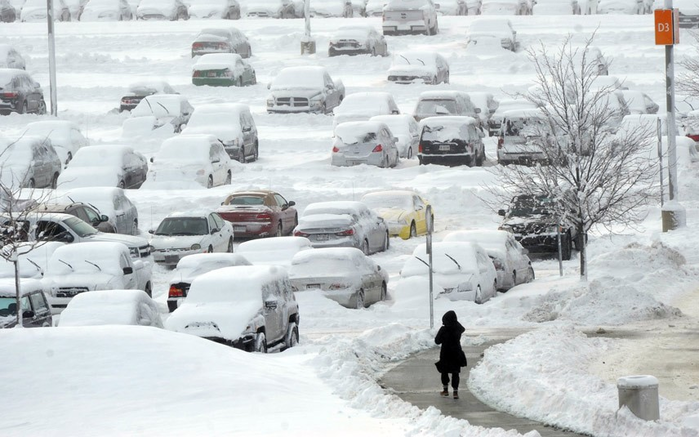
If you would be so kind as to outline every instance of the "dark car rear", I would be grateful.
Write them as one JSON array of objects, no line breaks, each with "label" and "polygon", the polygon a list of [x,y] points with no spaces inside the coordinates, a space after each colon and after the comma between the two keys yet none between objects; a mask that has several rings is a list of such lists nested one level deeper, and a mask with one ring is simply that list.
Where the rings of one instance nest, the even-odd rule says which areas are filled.
[{"label": "dark car rear", "polygon": [[476,120],[471,117],[453,116],[431,117],[423,120],[419,146],[418,156],[420,164],[465,165],[473,166],[474,165],[481,166],[485,159],[484,146],[482,140],[483,133],[477,126]]},{"label": "dark car rear", "polygon": [[5,115],[15,112],[22,114],[31,113],[46,114],[46,104],[44,100],[44,95],[39,83],[35,82],[29,74],[24,70],[9,68],[0,68],[0,114]]}]

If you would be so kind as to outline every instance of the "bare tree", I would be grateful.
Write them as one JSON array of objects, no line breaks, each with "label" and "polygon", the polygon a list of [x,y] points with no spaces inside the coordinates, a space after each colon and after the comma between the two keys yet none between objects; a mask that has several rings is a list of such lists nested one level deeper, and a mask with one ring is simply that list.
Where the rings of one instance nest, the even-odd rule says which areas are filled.
[{"label": "bare tree", "polygon": [[[678,63],[686,70],[678,75],[677,86],[678,90],[685,93],[689,96],[695,98],[699,98],[699,59],[695,56],[686,56]],[[689,33],[695,41],[696,45],[699,46],[699,34],[694,32]]]},{"label": "bare tree", "polygon": [[535,66],[536,84],[530,92],[521,96],[536,104],[543,112],[543,122],[535,126],[527,142],[546,156],[544,162],[529,166],[512,165],[495,167],[500,184],[497,190],[491,189],[499,202],[508,201],[513,193],[553,198],[554,211],[559,217],[566,216],[573,222],[578,234],[577,245],[580,252],[580,276],[587,280],[586,237],[592,227],[600,225],[609,229],[613,226],[633,226],[643,218],[644,212],[640,207],[647,204],[657,191],[655,180],[658,171],[656,163],[649,159],[650,129],[641,125],[633,129],[619,128],[622,111],[613,99],[617,99],[618,85],[598,87],[593,81],[599,76],[599,68],[590,55],[594,34],[580,49],[573,48],[570,35],[561,46],[552,53],[542,44],[536,49],[530,49],[529,55]]}]

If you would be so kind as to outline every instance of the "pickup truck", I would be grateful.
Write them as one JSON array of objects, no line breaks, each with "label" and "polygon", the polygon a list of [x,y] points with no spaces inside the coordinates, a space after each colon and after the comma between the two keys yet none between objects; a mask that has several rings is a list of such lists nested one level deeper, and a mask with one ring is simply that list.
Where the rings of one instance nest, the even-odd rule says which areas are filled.
[{"label": "pickup truck", "polygon": [[308,112],[325,114],[330,113],[341,103],[345,95],[345,88],[341,80],[333,80],[324,67],[316,66],[301,66],[297,67],[288,67],[281,70],[268,87],[271,92],[267,99],[267,113],[289,113]]},{"label": "pickup truck", "polygon": [[439,32],[437,10],[433,0],[389,0],[383,10],[383,35],[419,34],[434,35]]}]

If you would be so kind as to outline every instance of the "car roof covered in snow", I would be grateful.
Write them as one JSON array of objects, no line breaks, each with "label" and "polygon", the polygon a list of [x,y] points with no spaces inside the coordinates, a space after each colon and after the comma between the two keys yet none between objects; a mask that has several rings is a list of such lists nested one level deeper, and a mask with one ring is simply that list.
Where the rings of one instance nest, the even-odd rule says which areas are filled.
[{"label": "car roof covered in snow", "polygon": [[211,53],[209,54],[205,54],[196,61],[192,68],[194,70],[208,70],[221,69],[235,67],[238,62],[242,61],[242,57],[238,54],[234,53]]},{"label": "car roof covered in snow", "polygon": [[312,203],[307,206],[303,212],[303,216],[319,214],[348,214],[358,216],[369,209],[367,207],[364,203],[357,201],[329,201],[327,202],[322,202]]}]

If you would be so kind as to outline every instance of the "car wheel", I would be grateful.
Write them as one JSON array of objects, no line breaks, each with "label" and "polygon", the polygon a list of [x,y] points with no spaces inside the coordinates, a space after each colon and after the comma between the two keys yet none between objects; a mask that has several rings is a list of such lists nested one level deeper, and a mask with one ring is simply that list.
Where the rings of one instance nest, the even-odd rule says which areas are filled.
[{"label": "car wheel", "polygon": [[361,289],[357,292],[355,306],[356,309],[360,309],[365,308],[365,296],[364,291],[365,290]]},{"label": "car wheel", "polygon": [[244,147],[241,147],[239,150],[237,161],[241,163],[246,163],[246,160]]},{"label": "car wheel", "polygon": [[125,183],[122,179],[118,184],[118,188],[125,189]]},{"label": "car wheel", "polygon": [[448,85],[450,80],[449,73],[448,71],[445,77],[444,83]]},{"label": "car wheel", "polygon": [[25,114],[28,113],[28,106],[26,101],[24,101],[22,106],[21,109],[21,114]]},{"label": "car wheel", "polygon": [[481,285],[478,285],[476,291],[475,298],[474,300],[476,304],[481,304],[483,303],[482,290],[480,286]]},{"label": "car wheel", "polygon": [[233,238],[229,238],[228,244],[227,247],[227,252],[229,253],[234,253]]},{"label": "car wheel", "polygon": [[253,150],[253,154],[252,161],[257,161],[259,156],[259,147],[258,143],[256,143]]},{"label": "car wheel", "polygon": [[235,86],[242,87],[243,85],[243,80],[242,76],[239,76],[235,83]]},{"label": "car wheel", "polygon": [[152,286],[150,282],[147,282],[144,290],[149,297],[152,297]]},{"label": "car wheel", "polygon": [[299,344],[299,335],[297,323],[293,322],[289,324],[285,340],[285,344],[284,349],[288,349],[295,346]]},{"label": "car wheel", "polygon": [[517,285],[517,276],[516,271],[513,271],[512,274],[512,285],[513,287]]},{"label": "car wheel", "polygon": [[477,154],[476,157],[476,166],[480,167],[484,165],[483,164],[485,159],[484,153],[482,154]]},{"label": "car wheel", "polygon": [[207,249],[207,253],[213,253],[213,248],[210,244]]},{"label": "car wheel", "polygon": [[37,112],[38,114],[43,115],[47,113],[47,110],[45,101],[42,99],[39,104],[39,106]]},{"label": "car wheel", "polygon": [[261,332],[256,335],[255,342],[254,351],[256,352],[263,353],[267,353],[267,345],[265,333]]},{"label": "car wheel", "polygon": [[294,225],[292,229],[296,227],[297,225],[298,227],[298,214],[296,214],[294,220]]},{"label": "car wheel", "polygon": [[375,47],[374,46],[371,50],[371,53],[370,53],[372,57],[376,57],[377,55]]},{"label": "car wheel", "polygon": [[407,159],[411,159],[413,155],[413,152],[412,147],[409,147],[407,153]]},{"label": "car wheel", "polygon": [[280,222],[277,227],[277,228],[276,232],[275,237],[279,237],[283,236],[283,227],[281,222]]},{"label": "car wheel", "polygon": [[561,236],[561,258],[566,261],[571,259],[572,251],[572,242],[570,237],[568,234],[564,234],[566,235]]},{"label": "car wheel", "polygon": [[388,166],[388,159],[386,155],[384,155],[380,164],[380,167],[383,168],[387,168]]},{"label": "car wheel", "polygon": [[383,247],[382,251],[386,251],[389,250],[390,246],[390,238],[388,233],[386,233],[385,236]]},{"label": "car wheel", "polygon": [[530,265],[528,269],[528,277],[526,282],[533,282],[535,279],[535,273],[533,267]]},{"label": "car wheel", "polygon": [[370,255],[369,250],[368,240],[364,240],[361,246],[361,248],[362,252],[366,255]]},{"label": "car wheel", "polygon": [[56,189],[57,187],[58,175],[59,177],[58,173],[55,173],[52,179],[51,186],[52,189]]},{"label": "car wheel", "polygon": [[72,160],[72,156],[73,157],[71,152],[68,152],[67,157],[66,164],[67,164]]},{"label": "car wheel", "polygon": [[380,297],[380,301],[385,301],[387,298],[387,287],[385,283],[382,283],[382,285]]},{"label": "car wheel", "polygon": [[411,221],[410,232],[410,237],[408,238],[412,238],[417,237],[416,225],[414,221],[412,223]]},{"label": "car wheel", "polygon": [[[132,235],[137,235],[139,234],[138,227],[138,221],[136,220],[134,220],[132,229],[131,234]],[[116,231],[117,230],[113,231],[116,232]]]},{"label": "car wheel", "polygon": [[209,188],[209,189],[213,187],[213,178],[210,174],[207,180],[207,188]]},{"label": "car wheel", "polygon": [[232,182],[232,176],[230,171],[228,171],[227,174],[225,182],[226,185],[230,185]]}]

